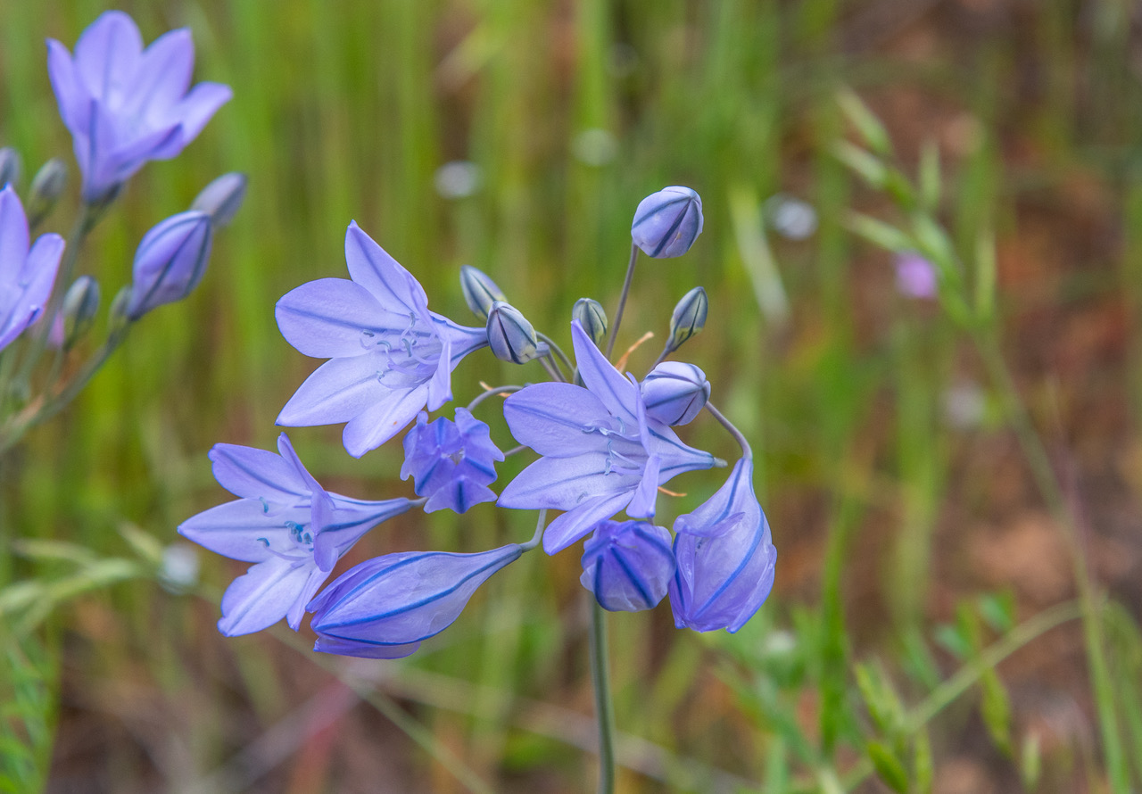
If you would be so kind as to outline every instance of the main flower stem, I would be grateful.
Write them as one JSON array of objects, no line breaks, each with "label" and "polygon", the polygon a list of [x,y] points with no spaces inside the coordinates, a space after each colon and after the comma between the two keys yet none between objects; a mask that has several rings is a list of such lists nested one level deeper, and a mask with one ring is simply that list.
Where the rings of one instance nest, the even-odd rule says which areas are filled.
[{"label": "main flower stem", "polygon": [[611,698],[607,660],[606,614],[592,592],[587,592],[591,605],[591,621],[590,644],[591,668],[599,738],[599,793],[614,793],[615,774],[614,769],[614,712]]},{"label": "main flower stem", "polygon": [[614,319],[609,332],[605,356],[610,359],[615,343],[618,329],[620,325],[632,282],[636,262],[639,249],[633,241],[624,283]]}]

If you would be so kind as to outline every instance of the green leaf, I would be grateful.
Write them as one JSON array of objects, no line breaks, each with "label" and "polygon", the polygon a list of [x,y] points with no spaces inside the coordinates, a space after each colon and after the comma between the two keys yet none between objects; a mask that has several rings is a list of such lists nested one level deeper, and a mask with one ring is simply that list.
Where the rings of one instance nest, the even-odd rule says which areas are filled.
[{"label": "green leaf", "polygon": [[890,139],[884,126],[874,113],[852,90],[846,88],[839,91],[837,95],[837,101],[843,113],[853,126],[868,147],[886,158],[892,154],[892,147]]},{"label": "green leaf", "polygon": [[834,156],[865,180],[872,188],[883,189],[887,186],[889,170],[887,166],[874,155],[863,149],[846,141],[839,141],[831,148]]},{"label": "green leaf", "polygon": [[916,733],[914,741],[914,777],[915,785],[913,789],[917,792],[931,792],[933,783],[933,762],[931,746],[927,730],[922,726]]},{"label": "green leaf", "polygon": [[977,607],[982,618],[996,633],[1003,635],[1012,629],[1015,624],[1015,599],[1010,591],[998,594],[984,594],[977,598]]},{"label": "green leaf", "polygon": [[1011,708],[1007,692],[994,669],[989,669],[981,676],[982,702],[982,714],[990,735],[997,746],[1004,754],[1011,757],[1014,753],[1011,735]]},{"label": "green leaf", "polygon": [[975,273],[975,308],[977,316],[984,321],[991,318],[995,311],[996,271],[996,260],[995,241],[991,230],[982,229],[977,238],[974,255]]},{"label": "green leaf", "polygon": [[941,195],[941,186],[942,180],[939,147],[935,140],[929,139],[922,146],[918,171],[919,197],[922,208],[929,212],[933,212],[939,207]]},{"label": "green leaf", "polygon": [[869,665],[859,662],[855,667],[855,677],[864,701],[874,723],[880,733],[894,736],[899,733],[904,723],[904,711],[899,697],[880,665]]},{"label": "green leaf", "polygon": [[870,216],[855,212],[847,215],[845,222],[846,227],[855,234],[873,244],[889,251],[898,253],[910,251],[917,249],[917,243],[908,234],[893,226]]},{"label": "green leaf", "polygon": [[882,780],[889,788],[896,792],[910,792],[908,777],[904,766],[888,746],[878,741],[870,741],[867,745],[867,753],[875,769]]},{"label": "green leaf", "polygon": [[940,684],[941,678],[940,670],[921,633],[915,629],[910,629],[903,638],[904,648],[904,668],[907,673],[927,690],[932,690]]},{"label": "green leaf", "polygon": [[945,624],[937,627],[934,633],[934,641],[960,661],[964,661],[972,655],[974,649],[969,639],[965,637],[960,628]]},{"label": "green leaf", "polygon": [[1031,792],[1039,790],[1038,783],[1042,770],[1042,759],[1039,734],[1029,733],[1024,736],[1021,749],[1020,770],[1021,780],[1025,790]]}]

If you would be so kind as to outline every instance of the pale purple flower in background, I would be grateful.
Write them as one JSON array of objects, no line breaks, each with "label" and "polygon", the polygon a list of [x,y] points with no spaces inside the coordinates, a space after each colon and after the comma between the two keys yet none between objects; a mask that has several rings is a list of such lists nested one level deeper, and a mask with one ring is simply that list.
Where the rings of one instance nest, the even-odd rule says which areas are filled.
[{"label": "pale purple flower in background", "polygon": [[608,611],[639,611],[654,608],[666,595],[675,567],[671,535],[665,528],[641,521],[615,522],[606,519],[597,526],[593,535],[585,544],[581,562],[584,570],[580,579],[582,585],[593,592],[599,604]]},{"label": "pale purple flower in background", "polygon": [[496,494],[487,486],[496,480],[495,462],[504,460],[504,455],[491,440],[489,426],[476,418],[465,408],[456,408],[454,422],[442,416],[428,424],[426,412],[420,412],[415,425],[404,438],[405,459],[401,471],[402,481],[414,476],[416,494],[429,499],[423,508],[427,512],[448,508],[461,514],[476,503],[496,501]]},{"label": "pale purple flower in background", "polygon": [[936,270],[932,263],[920,255],[914,252],[898,253],[895,259],[896,283],[898,292],[909,298],[922,299],[932,299],[937,296],[938,286]]},{"label": "pale purple flower in background", "polygon": [[415,278],[352,221],[345,236],[345,256],[351,279],[325,278],[303,284],[279,299],[275,314],[281,333],[292,346],[307,356],[331,359],[314,371],[290,399],[277,418],[278,425],[303,426],[347,423],[342,437],[346,451],[357,458],[395,436],[427,406],[432,412],[451,399],[451,372],[465,355],[487,344],[486,329],[464,327],[428,310],[426,293]]},{"label": "pale purple flower in background", "polygon": [[310,626],[318,635],[314,651],[357,657],[391,659],[407,656],[415,652],[423,641],[441,632],[455,621],[477,588],[492,575],[520,557],[523,550],[520,545],[510,544],[487,552],[468,554],[440,552],[403,552],[378,557],[355,566],[340,577],[307,606],[307,611],[314,613]]},{"label": "pale purple flower in background", "polygon": [[577,368],[585,386],[548,382],[529,386],[506,399],[503,413],[514,438],[544,456],[521,472],[503,491],[498,501],[499,506],[517,509],[551,508],[566,511],[547,526],[543,540],[545,550],[552,555],[586,535],[600,522],[623,510],[633,518],[653,517],[658,486],[685,471],[713,467],[714,457],[684,444],[666,424],[648,416],[636,385],[618,372],[592,342],[578,322],[571,323]]},{"label": "pale purple flower in background", "polygon": [[370,528],[411,508],[415,503],[403,498],[378,501],[359,500],[325,491],[302,465],[284,432],[278,439],[279,454],[238,445],[218,444],[209,452],[217,482],[241,499],[222,504],[189,518],[178,527],[180,535],[226,557],[256,564],[230,585],[224,595],[219,630],[229,636],[252,633],[273,625],[284,617],[296,632],[307,605],[338,561]]},{"label": "pale purple flower in background", "polygon": [[22,203],[11,186],[5,186],[0,192],[0,350],[4,349],[41,315],[49,299],[65,245],[63,238],[53,233],[41,235],[31,246],[27,219]]},{"label": "pale purple flower in background", "polygon": [[676,534],[674,549],[677,567],[669,592],[676,625],[704,632],[720,629],[736,632],[756,613],[766,599],[773,585],[776,557],[767,520],[754,494],[752,458],[743,458],[738,461],[724,485],[694,512],[678,517],[674,526]]},{"label": "pale purple flower in background", "polygon": [[74,152],[83,176],[82,196],[86,202],[95,203],[107,198],[149,160],[169,159],[178,155],[199,133],[215,112],[233,96],[228,85],[202,82],[189,91],[195,53],[189,29],[179,29],[165,33],[144,50],[139,30],[129,15],[119,11],[107,11],[81,34],[73,56],[59,41],[48,39],[48,70],[64,124],[72,134]]}]

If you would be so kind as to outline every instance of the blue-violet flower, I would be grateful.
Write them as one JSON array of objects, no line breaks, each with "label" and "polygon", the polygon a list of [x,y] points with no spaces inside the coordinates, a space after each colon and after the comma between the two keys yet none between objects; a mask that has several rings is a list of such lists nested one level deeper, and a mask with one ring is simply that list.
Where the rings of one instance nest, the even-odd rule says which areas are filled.
[{"label": "blue-violet flower", "polygon": [[88,204],[104,200],[150,160],[170,159],[177,155],[196,137],[217,110],[233,96],[228,86],[203,81],[188,92],[195,53],[189,29],[178,29],[162,35],[144,51],[138,27],[126,13],[108,10],[90,25],[78,39],[73,57],[59,41],[48,39],[48,71],[64,124],[72,134],[74,152],[83,176],[82,196]]},{"label": "blue-violet flower", "polygon": [[415,425],[404,437],[405,460],[401,470],[401,479],[406,480],[413,475],[416,494],[429,499],[423,508],[427,513],[447,507],[457,513],[463,513],[474,504],[496,500],[496,494],[487,486],[496,480],[495,462],[504,460],[504,455],[490,439],[489,426],[476,418],[465,408],[456,408],[454,421],[441,417],[428,424],[426,412],[420,412]]},{"label": "blue-violet flower", "polygon": [[610,611],[639,611],[654,608],[666,595],[675,567],[671,535],[665,528],[641,521],[615,522],[606,519],[597,526],[591,538],[586,542],[581,560],[583,571],[580,580],[582,585],[593,592],[600,605]]},{"label": "blue-violet flower", "polygon": [[432,412],[451,399],[450,376],[454,367],[469,353],[487,344],[486,329],[464,327],[428,310],[426,293],[416,279],[353,222],[345,235],[345,256],[351,279],[324,278],[301,285],[280,299],[275,310],[278,326],[288,343],[307,356],[328,359],[298,389],[277,417],[278,425],[303,426],[347,422],[343,435],[344,447],[357,458],[395,436],[427,406]]},{"label": "blue-violet flower", "polygon": [[43,234],[29,247],[29,231],[26,214],[18,196],[9,184],[0,191],[0,350],[5,348],[39,317],[49,299],[65,244],[63,238],[53,233]]},{"label": "blue-violet flower", "polygon": [[503,507],[518,509],[552,508],[567,511],[547,525],[543,540],[545,550],[552,555],[583,537],[598,523],[624,509],[633,519],[653,517],[658,486],[685,471],[713,467],[713,456],[685,445],[667,425],[647,415],[636,384],[624,378],[608,361],[577,322],[572,322],[572,337],[579,374],[585,386],[549,382],[528,386],[506,399],[503,414],[515,438],[542,455],[505,487],[497,503]]},{"label": "blue-violet flower", "polygon": [[674,549],[677,567],[669,592],[676,625],[704,632],[724,628],[733,633],[742,628],[766,600],[774,581],[776,554],[767,520],[754,494],[752,458],[744,458],[738,461],[724,485],[694,512],[678,517],[674,526],[676,534]]},{"label": "blue-violet flower", "polygon": [[403,498],[368,502],[325,491],[302,465],[284,432],[278,439],[279,455],[264,450],[229,444],[216,444],[210,453],[216,480],[240,499],[211,508],[183,522],[177,529],[184,537],[226,557],[256,564],[232,583],[224,594],[219,630],[228,637],[260,631],[285,617],[290,627],[297,631],[306,606],[338,561],[369,529],[392,517],[406,512],[415,503]]},{"label": "blue-violet flower", "polygon": [[423,641],[439,633],[455,621],[477,588],[493,574],[521,556],[522,548],[515,543],[494,550],[471,554],[439,552],[407,552],[385,555],[359,564],[341,576],[308,605],[307,610],[314,613],[310,626],[318,635],[315,651],[358,657],[390,659],[407,656],[415,652]]},{"label": "blue-violet flower", "polygon": [[668,361],[659,364],[641,381],[640,388],[648,416],[672,426],[685,425],[692,421],[704,407],[710,396],[711,386],[702,370],[695,365],[681,362]]}]

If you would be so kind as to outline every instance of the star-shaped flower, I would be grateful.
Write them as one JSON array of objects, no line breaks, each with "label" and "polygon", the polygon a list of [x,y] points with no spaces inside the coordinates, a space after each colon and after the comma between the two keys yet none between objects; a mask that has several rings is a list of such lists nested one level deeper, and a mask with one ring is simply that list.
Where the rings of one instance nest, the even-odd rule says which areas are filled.
[{"label": "star-shaped flower", "polygon": [[279,414],[278,425],[301,426],[347,423],[343,435],[344,447],[357,458],[393,437],[426,407],[434,411],[451,398],[450,376],[457,363],[469,353],[487,344],[486,329],[464,327],[428,310],[426,294],[418,281],[353,222],[346,232],[345,255],[351,279],[325,278],[303,284],[280,299],[275,310],[280,332],[300,353],[317,358],[330,358],[303,383]]},{"label": "star-shaped flower", "polygon": [[518,509],[552,508],[566,511],[547,526],[543,541],[545,550],[552,555],[584,536],[601,521],[624,509],[633,519],[653,517],[658,486],[685,471],[712,467],[715,459],[710,454],[685,445],[668,425],[648,416],[637,385],[620,374],[594,345],[578,322],[572,322],[572,335],[578,371],[586,387],[550,382],[529,386],[505,400],[504,415],[514,438],[544,456],[523,470],[503,491],[497,503],[503,507]]}]

